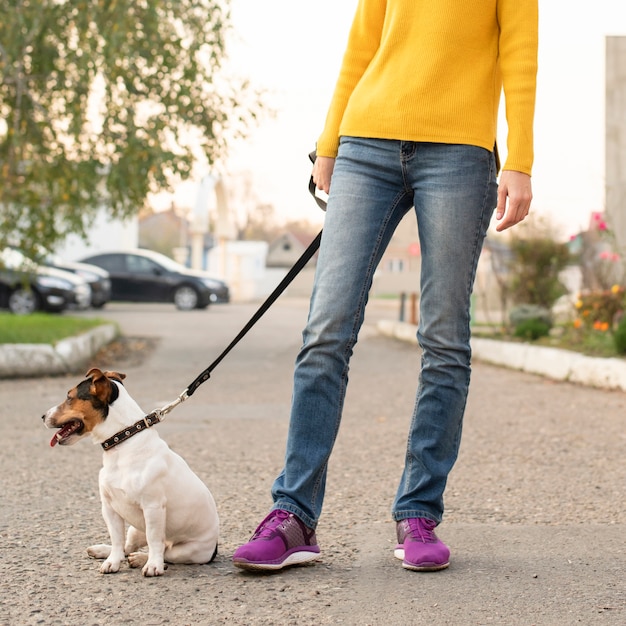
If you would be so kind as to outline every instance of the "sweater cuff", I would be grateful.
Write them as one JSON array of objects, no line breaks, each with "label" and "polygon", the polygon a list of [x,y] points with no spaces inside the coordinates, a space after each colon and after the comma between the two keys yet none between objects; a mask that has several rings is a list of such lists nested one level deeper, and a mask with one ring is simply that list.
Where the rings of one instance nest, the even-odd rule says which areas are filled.
[{"label": "sweater cuff", "polygon": [[317,156],[336,158],[338,153],[339,141],[339,137],[332,138],[330,139],[326,138],[322,135],[318,140],[316,147],[316,152]]}]

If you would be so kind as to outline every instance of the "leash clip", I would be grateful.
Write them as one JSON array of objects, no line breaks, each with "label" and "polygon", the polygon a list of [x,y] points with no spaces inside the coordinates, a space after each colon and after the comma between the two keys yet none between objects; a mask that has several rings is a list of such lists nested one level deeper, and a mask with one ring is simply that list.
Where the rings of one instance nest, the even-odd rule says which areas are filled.
[{"label": "leash clip", "polygon": [[160,409],[155,409],[154,414],[157,418],[158,421],[162,421],[166,415],[170,412],[177,406],[183,402],[189,397],[186,389],[175,400],[164,406]]}]

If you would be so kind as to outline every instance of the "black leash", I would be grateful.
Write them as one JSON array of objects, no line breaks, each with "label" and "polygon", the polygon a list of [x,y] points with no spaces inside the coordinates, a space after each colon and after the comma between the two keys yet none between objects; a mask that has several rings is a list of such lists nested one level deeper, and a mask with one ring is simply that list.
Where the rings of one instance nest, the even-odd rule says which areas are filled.
[{"label": "black leash", "polygon": [[187,398],[195,392],[199,386],[209,378],[211,373],[224,358],[258,321],[289,285],[316,252],[318,249],[321,241],[322,231],[320,232],[308,247],[283,279],[230,344],[224,350],[186,389]]},{"label": "black leash", "polygon": [[[291,269],[239,333],[217,358],[189,385],[185,391],[187,398],[191,396],[201,384],[210,378],[210,374],[224,358],[247,333],[265,313],[284,291],[318,250],[321,241],[322,231],[320,231]],[[309,190],[320,208],[326,210],[326,202],[316,195],[316,186],[311,175],[309,182]],[[309,158],[313,164],[316,158],[316,151],[309,153]]]},{"label": "black leash", "polygon": [[[321,230],[304,252],[274,290],[266,299],[238,334],[214,361],[202,372],[194,380],[174,401],[163,407],[155,410],[129,428],[123,430],[108,439],[101,444],[104,449],[108,450],[139,432],[154,425],[159,422],[174,408],[188,398],[193,395],[200,385],[210,378],[211,373],[226,356],[266,312],[284,291],[318,250],[323,232]],[[309,182],[309,190],[320,208],[326,210],[326,202],[316,195],[316,187],[311,175]],[[314,164],[316,156],[315,152],[311,152],[308,157]]]}]

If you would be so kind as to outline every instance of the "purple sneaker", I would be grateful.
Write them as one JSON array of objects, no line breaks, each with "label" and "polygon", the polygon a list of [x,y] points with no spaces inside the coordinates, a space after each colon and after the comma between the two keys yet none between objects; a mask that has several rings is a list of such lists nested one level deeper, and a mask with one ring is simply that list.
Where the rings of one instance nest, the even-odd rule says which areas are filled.
[{"label": "purple sneaker", "polygon": [[315,531],[310,529],[295,515],[282,509],[275,509],[260,524],[248,543],[238,548],[233,555],[233,562],[235,566],[250,570],[278,570],[288,566],[304,563],[316,559],[320,551],[316,541]]},{"label": "purple sneaker", "polygon": [[433,533],[437,523],[429,519],[423,518],[411,518],[397,522],[397,533],[398,543],[394,551],[394,556],[403,560],[402,566],[407,569],[417,571],[435,571],[447,568],[449,564],[450,549]]}]

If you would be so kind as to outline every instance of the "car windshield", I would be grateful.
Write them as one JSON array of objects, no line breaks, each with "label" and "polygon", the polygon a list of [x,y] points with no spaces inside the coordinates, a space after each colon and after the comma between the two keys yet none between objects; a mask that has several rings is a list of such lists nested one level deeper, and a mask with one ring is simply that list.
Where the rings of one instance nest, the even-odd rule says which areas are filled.
[{"label": "car windshield", "polygon": [[160,253],[152,251],[144,250],[143,251],[146,257],[150,259],[169,270],[178,272],[182,270],[187,270],[187,268],[168,257]]}]

